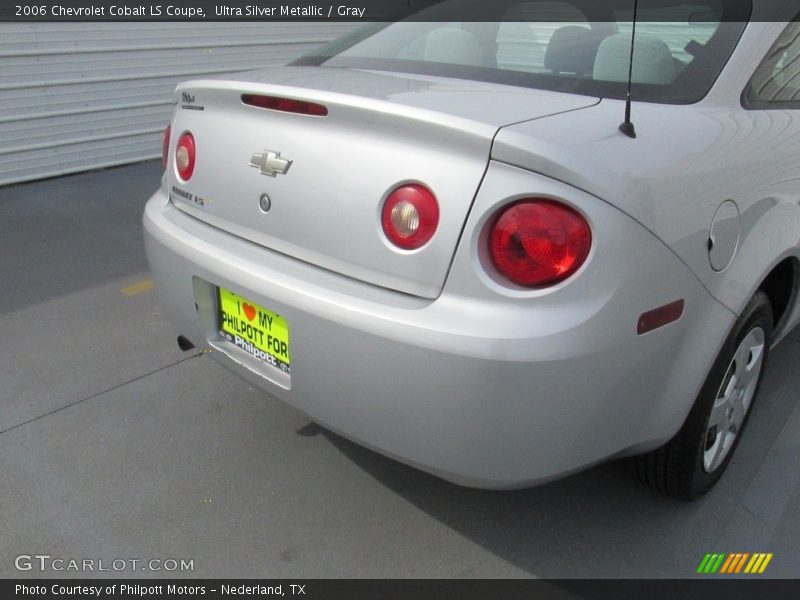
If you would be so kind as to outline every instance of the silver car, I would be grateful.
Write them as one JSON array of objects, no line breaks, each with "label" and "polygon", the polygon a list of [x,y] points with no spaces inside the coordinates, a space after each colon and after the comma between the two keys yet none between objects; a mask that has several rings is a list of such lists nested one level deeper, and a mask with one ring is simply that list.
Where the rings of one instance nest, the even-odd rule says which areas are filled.
[{"label": "silver car", "polygon": [[800,320],[800,27],[789,3],[760,0],[647,0],[632,17],[632,0],[501,1],[483,4],[484,20],[463,22],[464,2],[444,2],[409,20],[369,26],[285,67],[182,83],[176,90],[174,115],[164,137],[164,180],[145,208],[144,223],[150,267],[185,349],[194,344],[242,376],[330,429],[379,452],[459,484],[494,489],[535,485],[616,457],[633,457],[640,477],[661,492],[688,499],[708,491],[730,463],[755,402],[770,349]]}]

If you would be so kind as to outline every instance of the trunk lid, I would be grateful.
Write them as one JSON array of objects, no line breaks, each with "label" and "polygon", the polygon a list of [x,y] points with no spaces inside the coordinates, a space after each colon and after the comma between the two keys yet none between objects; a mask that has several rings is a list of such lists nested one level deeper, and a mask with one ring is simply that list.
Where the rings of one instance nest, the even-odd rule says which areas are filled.
[{"label": "trunk lid", "polygon": [[[434,298],[440,293],[467,214],[486,168],[494,136],[502,126],[593,105],[598,99],[505,86],[432,77],[315,67],[290,67],[257,71],[232,78],[192,81],[179,85],[172,129],[167,185],[174,205],[213,225],[271,249],[358,280],[423,297]],[[384,198],[400,184],[418,182],[432,190],[440,206],[440,222],[432,241],[416,251],[400,251],[384,238],[379,219]],[[322,104],[329,110],[327,116],[312,116],[252,107],[241,102],[244,94],[268,95]],[[193,134],[197,151],[194,172],[187,183],[180,180],[174,166],[175,145],[183,131]],[[255,155],[268,156],[272,167],[279,152],[281,159],[292,161],[285,174],[265,175],[260,167],[250,166]],[[259,199],[267,193],[272,207],[264,213]]]}]

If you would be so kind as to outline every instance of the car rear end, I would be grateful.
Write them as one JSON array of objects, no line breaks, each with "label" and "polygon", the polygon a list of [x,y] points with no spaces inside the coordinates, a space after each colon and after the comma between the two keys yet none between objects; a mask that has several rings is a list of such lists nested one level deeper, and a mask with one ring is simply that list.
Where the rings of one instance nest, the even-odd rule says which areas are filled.
[{"label": "car rear end", "polygon": [[[610,203],[554,178],[492,159],[493,139],[506,125],[589,109],[599,98],[428,74],[310,66],[253,73],[232,79],[188,82],[177,89],[175,113],[165,143],[166,176],[144,212],[146,246],[153,277],[179,333],[256,385],[334,431],[385,454],[460,484],[496,488],[520,487],[552,479],[610,457],[643,451],[660,445],[679,429],[734,316],[710,296],[691,271],[651,232]],[[530,139],[531,162],[546,149]],[[559,157],[541,154],[543,165]],[[470,40],[460,58],[472,53]]]},{"label": "car rear end", "polygon": [[[681,262],[648,231],[605,202],[558,181],[483,157],[465,188],[463,177],[431,175],[444,164],[426,172],[408,161],[370,196],[352,195],[361,203],[344,223],[335,214],[349,215],[348,196],[338,191],[334,178],[327,181],[328,194],[313,191],[314,174],[307,174],[309,192],[274,193],[271,179],[249,165],[250,154],[265,144],[224,149],[239,156],[240,170],[214,168],[202,158],[204,130],[190,111],[179,111],[172,125],[172,142],[164,183],[147,205],[144,219],[148,257],[157,286],[179,332],[229,368],[333,430],[388,455],[460,483],[485,487],[517,487],[543,481],[620,453],[662,440],[681,424],[685,407],[671,400],[692,397],[702,376],[695,364],[706,364],[716,349],[705,343],[687,343],[685,334],[724,329],[732,315],[713,301]],[[559,207],[554,219],[570,215],[577,239],[561,239],[566,229],[554,231],[547,281],[514,283],[520,248],[503,241],[509,227],[538,229],[523,213],[508,215],[510,206]],[[393,245],[380,218],[392,191],[410,182],[425,186],[440,203],[439,225],[427,245],[410,250]],[[325,232],[334,249],[364,248],[356,267],[346,268],[331,260],[315,263],[313,252],[291,255],[305,231],[286,236],[285,245],[251,233],[276,210],[282,201],[299,227]],[[190,127],[197,142],[193,175],[205,184],[190,188],[177,172],[176,144]],[[679,321],[655,331],[640,332],[640,317],[679,300],[688,307]],[[209,203],[252,203],[251,215],[235,230],[215,214],[197,216]],[[385,277],[374,253],[390,252],[403,277]],[[441,263],[424,255],[445,239],[450,247]],[[259,197],[269,189],[274,207],[260,215]],[[296,157],[285,179],[303,173]],[[375,166],[352,176],[368,180],[378,170]],[[203,206],[175,192],[176,188],[203,200]],[[241,182],[248,175],[255,181],[251,188]],[[439,281],[429,281],[439,263]],[[694,371],[697,377],[674,376]]]}]

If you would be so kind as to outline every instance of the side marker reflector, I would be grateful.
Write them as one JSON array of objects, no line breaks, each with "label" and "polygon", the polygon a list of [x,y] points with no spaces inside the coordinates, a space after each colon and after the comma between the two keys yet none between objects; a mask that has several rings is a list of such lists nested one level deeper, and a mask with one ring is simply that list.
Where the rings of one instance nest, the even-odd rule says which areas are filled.
[{"label": "side marker reflector", "polygon": [[637,328],[637,333],[641,335],[659,328],[678,320],[682,316],[684,308],[684,300],[681,299],[671,303],[644,313],[639,318]]}]

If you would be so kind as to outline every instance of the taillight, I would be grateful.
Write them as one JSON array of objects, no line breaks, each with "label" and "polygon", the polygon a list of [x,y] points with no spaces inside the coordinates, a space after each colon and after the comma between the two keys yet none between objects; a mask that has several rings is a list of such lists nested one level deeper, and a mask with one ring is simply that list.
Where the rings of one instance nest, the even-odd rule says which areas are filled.
[{"label": "taillight", "polygon": [[326,116],[329,110],[323,105],[311,102],[280,97],[249,94],[245,94],[240,97],[243,103],[251,106],[284,112],[314,116]]},{"label": "taillight", "polygon": [[175,162],[178,174],[183,181],[187,181],[191,178],[194,169],[196,149],[194,139],[191,133],[185,132],[179,139],[176,147],[175,156]]},{"label": "taillight", "polygon": [[521,201],[502,209],[492,223],[489,235],[489,251],[492,262],[498,271],[513,282],[524,287],[538,288],[553,285],[568,278],[578,270],[585,261],[591,248],[591,231],[586,219],[575,210],[557,201],[533,198]]},{"label": "taillight", "polygon": [[439,215],[439,209],[437,201],[432,192],[422,185],[414,184],[408,184],[396,189],[387,197],[382,210],[382,225],[384,233],[391,242],[402,249],[416,249],[427,243],[433,236],[438,225]]},{"label": "taillight", "polygon": [[162,165],[166,170],[168,159],[169,145],[171,133],[171,126],[168,124],[163,133],[162,142]]}]

